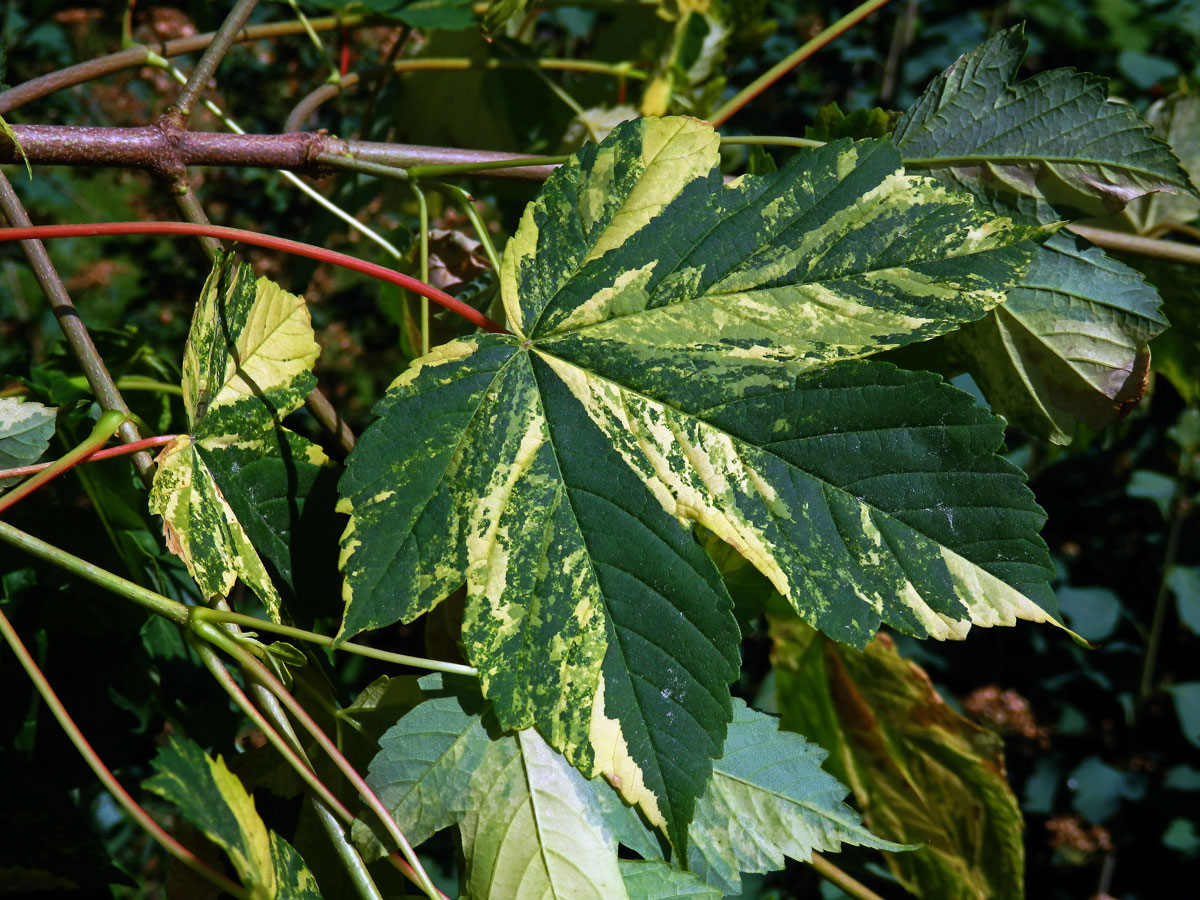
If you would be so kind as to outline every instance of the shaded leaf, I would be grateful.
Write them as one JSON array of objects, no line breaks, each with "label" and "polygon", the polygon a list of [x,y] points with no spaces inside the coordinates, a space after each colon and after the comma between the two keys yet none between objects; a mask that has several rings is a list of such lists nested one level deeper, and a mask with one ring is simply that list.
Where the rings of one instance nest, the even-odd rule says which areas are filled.
[{"label": "shaded leaf", "polygon": [[1036,532],[1043,519],[1016,470],[995,456],[1003,425],[935,378],[873,363],[829,364],[949,331],[995,305],[1047,230],[989,216],[959,195],[902,173],[895,151],[884,142],[839,142],[799,156],[771,175],[722,184],[713,129],[692,119],[623,123],[601,146],[587,146],[550,178],[507,248],[501,271],[501,294],[517,336],[475,336],[440,347],[394,381],[341,480],[342,510],[352,516],[341,544],[347,606],[341,637],[424,614],[466,580],[463,644],[504,729],[534,726],[586,774],[602,772],[682,851],[695,798],[702,792],[730,716],[727,684],[736,674],[738,636],[723,584],[689,531],[697,522],[738,548],[813,620],[844,640],[863,644],[883,619],[922,636],[961,637],[970,625],[1047,619],[1049,561]]},{"label": "shaded leaf", "polygon": [[1200,681],[1173,684],[1169,689],[1182,732],[1186,740],[1194,747],[1200,748]]},{"label": "shaded leaf", "polygon": [[1200,166],[1200,97],[1192,95],[1175,95],[1156,101],[1146,112],[1146,118],[1157,136],[1168,144],[1179,159],[1188,174],[1193,193],[1185,194],[1158,192],[1136,200],[1128,205],[1122,213],[1138,233],[1146,234],[1165,222],[1188,223],[1200,213],[1200,200],[1195,194]]},{"label": "shaded leaf", "polygon": [[741,894],[740,872],[766,873],[784,867],[784,856],[808,862],[813,851],[838,851],[843,844],[902,851],[905,847],[877,838],[862,826],[858,814],[843,803],[848,789],[820,767],[828,753],[799,735],[778,730],[778,720],[751,709],[737,699],[723,758],[715,762],[713,778],[699,805],[689,833],[688,869],[726,894]]},{"label": "shaded leaf", "polygon": [[1024,81],[1014,81],[1028,44],[1021,25],[997,33],[978,48],[965,54],[934,80],[898,123],[892,139],[910,169],[926,169],[981,194],[1004,197],[1007,204],[1020,204],[1028,211],[1043,203],[1095,216],[1118,211],[1130,201],[1151,192],[1194,194],[1194,190],[1168,145],[1152,136],[1151,128],[1127,105],[1108,102],[1102,78],[1064,68],[1041,72]]},{"label": "shaded leaf", "polygon": [[1034,433],[1061,444],[1069,443],[1081,422],[1096,431],[1126,415],[1145,393],[1150,362],[1149,341],[1168,328],[1156,290],[1137,272],[1076,235],[1060,232],[1038,249],[1033,265],[1019,284],[1010,291],[1008,301],[979,322],[971,323],[947,338],[951,350],[967,361],[967,367],[994,409]]},{"label": "shaded leaf", "polygon": [[241,783],[227,768],[219,755],[214,761],[193,741],[172,736],[168,746],[160,748],[152,764],[158,773],[143,782],[143,787],[177,805],[187,820],[227,853],[243,885],[251,892],[261,891],[265,897],[275,897],[279,886],[274,858],[277,849],[254,806],[254,802]]},{"label": "shaded leaf", "polygon": [[1200,567],[1172,565],[1166,574],[1166,582],[1175,596],[1179,620],[1195,634],[1200,634]]},{"label": "shaded leaf", "polygon": [[270,837],[271,858],[275,873],[277,888],[276,896],[283,900],[321,900],[321,894],[315,878],[298,852],[275,832],[271,832]]},{"label": "shaded leaf", "polygon": [[328,459],[318,447],[281,426],[282,417],[300,406],[315,384],[311,369],[318,352],[304,299],[288,293],[266,279],[255,281],[249,266],[239,266],[231,255],[216,262],[195,311],[183,365],[183,394],[190,428],[161,453],[150,497],[150,510],[162,516],[169,548],[183,559],[206,598],[226,596],[238,577],[254,590],[274,618],[280,615],[281,599],[263,562],[266,557],[285,581],[291,581],[290,532],[298,521],[306,491],[311,490]]},{"label": "shaded leaf", "polygon": [[963,718],[943,702],[922,670],[900,657],[889,640],[881,635],[860,653],[827,641],[793,617],[773,615],[769,620],[773,639],[778,701],[784,727],[801,732],[831,751],[827,767],[836,778],[850,785],[873,833],[903,843],[927,843],[915,852],[888,856],[888,865],[909,891],[927,897],[1016,898],[1023,896],[1022,822],[1018,805],[1006,781],[1000,738]]},{"label": "shaded leaf", "polygon": [[[0,402],[0,469],[16,468],[33,464],[45,453],[54,434],[57,410],[39,403],[12,397],[1,397]],[[7,479],[0,479],[0,489],[11,482]]]}]

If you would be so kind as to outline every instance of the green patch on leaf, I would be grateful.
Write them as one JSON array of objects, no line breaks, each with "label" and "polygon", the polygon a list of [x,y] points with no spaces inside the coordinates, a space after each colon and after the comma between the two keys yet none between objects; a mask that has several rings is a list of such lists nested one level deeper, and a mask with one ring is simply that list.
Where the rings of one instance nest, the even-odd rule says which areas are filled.
[{"label": "green patch on leaf", "polygon": [[298,520],[306,494],[329,461],[321,449],[281,426],[282,418],[299,407],[316,383],[311,371],[318,352],[305,302],[265,279],[254,280],[251,269],[228,256],[216,263],[196,308],[183,363],[183,395],[190,428],[161,453],[150,498],[150,510],[162,516],[169,548],[183,559],[206,598],[226,596],[238,577],[254,590],[274,618],[281,616],[281,600],[263,557],[286,583],[291,581],[289,533]]}]

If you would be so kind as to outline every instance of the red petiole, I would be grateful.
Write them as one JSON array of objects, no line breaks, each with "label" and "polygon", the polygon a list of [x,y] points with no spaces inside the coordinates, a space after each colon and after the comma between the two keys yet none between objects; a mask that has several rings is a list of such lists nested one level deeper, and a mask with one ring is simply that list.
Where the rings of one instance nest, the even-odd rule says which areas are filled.
[{"label": "red petiole", "polygon": [[211,237],[260,246],[314,259],[355,271],[395,284],[431,300],[481,328],[494,333],[507,333],[507,329],[463,302],[417,279],[386,267],[331,250],[300,242],[231,227],[175,222],[118,222],[103,223],[0,228],[0,241],[5,241],[64,237],[162,234]]}]

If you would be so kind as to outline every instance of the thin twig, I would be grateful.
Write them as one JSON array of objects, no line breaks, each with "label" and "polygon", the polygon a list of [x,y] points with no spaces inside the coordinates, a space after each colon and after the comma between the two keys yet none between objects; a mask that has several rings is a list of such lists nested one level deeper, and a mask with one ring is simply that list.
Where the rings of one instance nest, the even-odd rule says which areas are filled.
[{"label": "thin twig", "polygon": [[5,615],[0,609],[0,632],[27,673],[41,697],[83,759],[122,808],[158,843],[172,856],[212,884],[235,897],[249,900],[250,894],[241,886],[213,868],[167,832],[133,799],[99,757],[73,720]]},{"label": "thin twig", "polygon": [[867,0],[815,36],[736,94],[713,114],[710,120],[715,126],[720,126],[750,102],[790,71],[853,26],[890,1],[888,0]]},{"label": "thin twig", "polygon": [[194,68],[187,82],[177,96],[172,111],[166,115],[181,127],[189,118],[193,106],[204,90],[257,4],[258,0],[238,0],[214,36]]},{"label": "thin twig", "polygon": [[[11,128],[32,164],[135,168],[158,174],[165,172],[177,175],[184,167],[205,166],[273,168],[313,175],[327,174],[328,168],[316,160],[327,153],[400,168],[452,165],[457,169],[420,174],[471,174],[496,169],[489,177],[544,181],[554,167],[543,160],[515,153],[341,139],[332,135],[298,132],[283,134],[231,134],[220,132],[169,131],[158,126],[122,127],[96,127],[40,125],[15,125]],[[14,143],[0,137],[0,164],[21,162]]]},{"label": "thin twig", "polygon": [[[91,389],[102,409],[119,412],[129,417],[130,411],[89,334],[48,254],[40,240],[30,239],[20,243],[40,286],[48,299],[69,347],[80,365]],[[13,231],[32,226],[31,221],[7,177],[0,171],[0,209]],[[143,451],[133,455],[133,462],[144,482],[150,483],[154,464],[150,455]],[[131,443],[142,439],[135,422],[128,418],[120,425],[119,434],[124,442]]]},{"label": "thin twig", "polygon": [[1125,252],[1192,265],[1200,265],[1200,246],[1173,241],[1136,236],[1120,232],[1080,225],[1067,225],[1067,229],[1103,248]]},{"label": "thin twig", "polygon": [[[209,46],[216,36],[215,31],[169,41],[155,46],[138,45],[101,57],[58,70],[20,84],[0,93],[0,115],[5,114],[25,104],[67,88],[122,71],[154,63],[154,56],[170,58],[200,51]],[[289,36],[305,32],[300,22],[283,22],[245,27],[235,37],[233,42],[240,43]],[[352,28],[372,23],[371,17],[356,14],[309,19],[309,25],[316,31],[326,31],[338,28]]]}]

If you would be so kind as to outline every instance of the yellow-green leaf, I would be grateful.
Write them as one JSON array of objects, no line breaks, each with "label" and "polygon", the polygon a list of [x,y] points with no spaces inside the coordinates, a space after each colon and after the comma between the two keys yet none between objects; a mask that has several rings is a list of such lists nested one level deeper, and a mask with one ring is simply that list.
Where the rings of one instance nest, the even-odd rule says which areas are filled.
[{"label": "yellow-green leaf", "polygon": [[[150,496],[150,509],[163,517],[169,548],[182,557],[206,598],[225,597],[239,576],[278,619],[282,600],[262,557],[284,581],[291,581],[290,551],[285,538],[316,476],[329,462],[319,448],[282,427],[281,418],[300,406],[316,382],[310,371],[318,353],[305,301],[265,279],[255,280],[250,269],[228,256],[216,262],[196,308],[183,363],[183,393],[190,429],[163,451]],[[294,501],[280,507],[274,495],[288,496],[294,491]]]},{"label": "yellow-green leaf", "polygon": [[778,614],[770,617],[778,700],[784,727],[801,733],[830,750],[826,766],[834,776],[850,786],[872,832],[887,839],[924,846],[907,853],[887,854],[888,865],[908,890],[918,897],[951,897],[978,900],[1018,900],[1023,896],[1024,862],[1023,823],[1017,802],[1006,780],[1001,739],[962,717],[944,702],[921,669],[899,656],[891,641],[880,635],[861,652],[829,642],[793,616]]},{"label": "yellow-green leaf", "polygon": [[276,868],[273,859],[271,836],[255,808],[254,802],[241,783],[226,767],[221,757],[211,758],[196,744],[190,740],[172,737],[169,745],[160,749],[153,763],[157,774],[143,782],[143,786],[180,807],[184,817],[227,853],[243,885],[257,898],[274,898],[277,894]]}]

